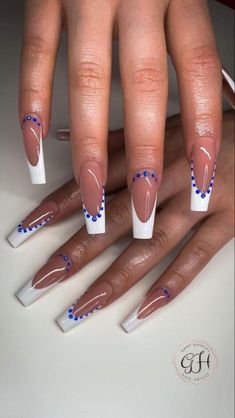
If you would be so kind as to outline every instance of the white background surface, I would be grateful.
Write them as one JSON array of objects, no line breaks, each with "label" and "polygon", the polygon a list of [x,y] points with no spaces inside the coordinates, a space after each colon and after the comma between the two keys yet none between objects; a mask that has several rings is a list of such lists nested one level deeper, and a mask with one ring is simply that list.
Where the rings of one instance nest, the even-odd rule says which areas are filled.
[{"label": "white background surface", "polygon": [[[55,129],[67,125],[66,80],[66,58],[65,47],[59,53],[56,78],[51,132],[45,144],[45,151],[48,182],[46,186],[37,187],[30,185],[17,119],[17,88],[18,64],[22,19],[22,1],[1,1],[1,24],[0,89],[1,140],[0,167],[1,175],[0,238],[0,263],[1,267],[0,296],[0,418],[63,418],[73,416],[80,418],[222,418],[233,418],[233,246],[231,241],[222,249],[188,289],[165,309],[131,335],[125,334],[119,324],[136,305],[150,285],[174,256],[169,257],[132,290],[115,303],[67,335],[61,333],[54,320],[111,262],[126,242],[118,243],[66,283],[57,287],[34,305],[26,309],[21,306],[14,297],[16,290],[41,267],[53,251],[81,225],[82,219],[76,216],[52,228],[42,230],[19,248],[15,250],[8,245],[5,238],[18,221],[37,205],[44,196],[69,178],[72,174],[69,144],[57,142],[54,138]],[[198,386],[184,383],[178,376],[172,364],[172,358],[179,345],[193,339],[206,340],[214,349],[219,360],[219,365],[210,381]],[[221,22],[216,29],[222,59],[227,68],[232,70],[233,56],[231,42],[233,38],[233,18],[230,10],[214,2],[213,19]],[[122,126],[120,95],[117,82],[114,79],[110,128]],[[171,98],[171,113],[176,111],[178,103]],[[169,92],[174,93],[173,80]]]}]

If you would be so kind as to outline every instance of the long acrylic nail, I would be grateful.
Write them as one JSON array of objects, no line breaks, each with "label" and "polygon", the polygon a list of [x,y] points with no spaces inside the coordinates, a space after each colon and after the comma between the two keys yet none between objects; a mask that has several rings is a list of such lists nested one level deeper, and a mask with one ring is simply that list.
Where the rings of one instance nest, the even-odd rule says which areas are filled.
[{"label": "long acrylic nail", "polygon": [[128,317],[121,325],[126,332],[129,333],[131,332],[144,322],[146,318],[158,309],[164,306],[168,303],[170,296],[169,291],[165,288],[159,287],[148,293],[144,300]]},{"label": "long acrylic nail", "polygon": [[80,186],[83,203],[83,210],[85,218],[87,230],[88,234],[98,234],[105,233],[105,195],[104,184],[101,167],[97,162],[90,161],[82,165],[80,173]]},{"label": "long acrylic nail", "polygon": [[8,242],[15,248],[22,244],[26,240],[34,234],[40,229],[54,219],[58,211],[58,208],[56,203],[52,201],[44,201],[34,210],[22,221],[18,225],[7,238]]},{"label": "long acrylic nail", "polygon": [[102,283],[91,287],[83,294],[79,300],[78,300],[71,306],[56,320],[61,329],[66,332],[78,325],[97,311],[101,309],[105,305],[112,294],[112,289],[109,283]]},{"label": "long acrylic nail", "polygon": [[48,261],[38,272],[35,276],[28,281],[26,283],[16,294],[16,296],[21,302],[24,306],[28,306],[40,297],[59,282],[65,279],[72,266],[72,262],[68,256],[64,254],[59,254],[48,260]]},{"label": "long acrylic nail", "polygon": [[155,172],[148,169],[137,171],[133,177],[130,189],[131,193],[132,209],[133,233],[134,238],[143,239],[147,239],[152,238],[155,215],[157,200],[157,176]]},{"label": "long acrylic nail", "polygon": [[215,143],[212,138],[202,138],[197,140],[193,148],[192,156],[191,161],[191,211],[207,211],[210,199],[215,176],[216,166],[216,152]]},{"label": "long acrylic nail", "polygon": [[39,116],[35,114],[31,113],[26,115],[23,119],[22,130],[27,161],[31,178],[32,184],[45,184],[46,182],[45,170],[43,150],[42,141],[42,129],[41,120]]}]

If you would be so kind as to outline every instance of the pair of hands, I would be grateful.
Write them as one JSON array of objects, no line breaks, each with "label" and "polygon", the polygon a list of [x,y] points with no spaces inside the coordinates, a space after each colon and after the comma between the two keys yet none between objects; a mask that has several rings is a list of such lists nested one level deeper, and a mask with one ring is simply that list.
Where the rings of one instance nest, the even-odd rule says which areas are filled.
[{"label": "pair of hands", "polygon": [[[110,91],[112,38],[119,38],[120,71],[123,89],[127,172],[126,176],[128,186],[132,194],[134,205],[134,238],[149,238],[152,234],[152,222],[148,233],[137,230],[149,220],[155,204],[155,196],[161,182],[162,175],[167,93],[167,51],[172,58],[177,74],[181,103],[182,121],[187,161],[194,160],[196,167],[201,159],[201,148],[206,149],[204,155],[211,154],[207,174],[200,172],[196,177],[197,188],[204,194],[209,189],[221,138],[221,117],[222,75],[206,0],[104,0],[88,1],[66,0],[27,0],[25,10],[25,21],[20,80],[20,117],[29,167],[33,183],[44,183],[45,179],[42,140],[47,134],[49,126],[53,76],[57,50],[62,29],[66,28],[68,32],[68,74],[72,152],[75,178],[81,189],[84,204],[90,217],[96,221],[95,227],[86,217],[88,232],[95,233],[105,232],[103,216],[99,219],[103,190],[107,179],[108,155],[107,151],[108,113]],[[136,191],[132,180],[144,172],[152,174],[157,180],[148,191],[150,203],[138,207],[138,199],[142,201],[142,186]]]},{"label": "pair of hands", "polygon": [[[128,333],[142,323],[150,314],[171,301],[190,283],[216,253],[233,235],[234,211],[233,179],[234,165],[233,151],[234,121],[232,112],[226,112],[223,118],[223,144],[218,160],[218,167],[216,180],[210,206],[208,212],[193,212],[189,210],[190,183],[187,175],[188,165],[182,150],[183,141],[179,117],[168,119],[166,129],[165,168],[162,182],[159,192],[158,208],[154,228],[153,238],[146,241],[134,239],[106,271],[88,288],[86,292],[57,319],[62,330],[66,331],[76,326],[97,311],[113,302],[129,289],[167,255],[185,236],[191,229],[194,233],[181,250],[173,262],[154,284],[138,307],[121,325]],[[130,198],[126,185],[125,154],[123,146],[124,136],[122,131],[109,132],[109,171],[107,187],[108,192],[116,195],[107,203],[107,233],[100,235],[88,235],[84,227],[80,230],[58,249],[41,269],[17,292],[17,296],[24,305],[29,305],[58,283],[69,278],[100,254],[117,240],[130,231],[131,227]],[[51,194],[19,224],[15,231],[7,238],[15,248],[44,226],[57,223],[68,217],[82,207],[80,190],[73,179]]]}]

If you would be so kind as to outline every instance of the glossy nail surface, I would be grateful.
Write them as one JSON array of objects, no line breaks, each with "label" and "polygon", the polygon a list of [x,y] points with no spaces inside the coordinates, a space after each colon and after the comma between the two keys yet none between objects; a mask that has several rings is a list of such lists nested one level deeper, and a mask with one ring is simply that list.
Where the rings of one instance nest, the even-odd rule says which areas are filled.
[{"label": "glossy nail surface", "polygon": [[214,181],[215,176],[216,164],[216,154],[215,143],[212,138],[202,138],[197,140],[193,148],[191,163],[191,211],[207,211]]},{"label": "glossy nail surface", "polygon": [[15,248],[22,244],[26,240],[32,235],[34,234],[53,219],[54,219],[58,211],[58,208],[55,202],[51,201],[44,202],[34,210],[21,222],[18,225],[7,238],[8,242]]},{"label": "glossy nail surface", "polygon": [[26,283],[16,294],[16,296],[21,302],[24,306],[28,306],[49,290],[49,289],[55,285],[59,282],[65,279],[72,266],[72,262],[68,256],[63,254],[59,254],[48,260],[48,261],[36,274],[33,278],[26,282]]},{"label": "glossy nail surface", "polygon": [[58,318],[57,317],[57,322],[62,330],[65,332],[75,327],[105,305],[112,294],[112,290],[111,286],[107,283],[102,283],[91,287],[82,295],[80,299],[71,306]]},{"label": "glossy nail surface", "polygon": [[152,237],[155,215],[157,199],[157,176],[155,172],[151,170],[145,169],[147,170],[140,170],[136,172],[132,179],[131,187],[130,188],[131,192],[132,210],[133,232],[134,238],[144,239],[148,239]]},{"label": "glossy nail surface", "polygon": [[42,129],[41,120],[38,115],[34,114],[28,114],[23,118],[22,127],[22,132],[24,141],[24,145],[30,174],[32,183],[35,184],[42,184],[46,183],[44,159],[42,141]]},{"label": "glossy nail surface", "polygon": [[96,234],[105,233],[105,193],[103,184],[104,184],[102,173],[100,166],[98,163],[92,161],[84,164],[83,165],[80,172],[80,186],[83,203],[83,210],[85,218],[87,230],[89,234]]},{"label": "glossy nail surface", "polygon": [[146,318],[158,309],[164,306],[168,303],[170,295],[168,289],[159,287],[155,289],[147,294],[144,300],[128,317],[121,325],[126,332],[129,333],[131,332],[144,322]]}]

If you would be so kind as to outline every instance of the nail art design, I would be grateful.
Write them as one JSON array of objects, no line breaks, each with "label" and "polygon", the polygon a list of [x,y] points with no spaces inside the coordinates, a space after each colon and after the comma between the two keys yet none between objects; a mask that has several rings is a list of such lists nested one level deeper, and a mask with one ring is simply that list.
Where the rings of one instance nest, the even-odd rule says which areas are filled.
[{"label": "nail art design", "polygon": [[152,238],[155,216],[157,200],[157,175],[154,171],[146,169],[138,171],[132,178],[132,183],[130,188],[131,192],[132,212],[133,230],[133,234],[134,238],[143,239],[147,239]]},{"label": "nail art design", "polygon": [[66,332],[75,327],[96,312],[102,308],[106,305],[109,299],[112,294],[112,290],[111,286],[107,283],[102,283],[95,285],[91,286],[85,293],[56,320],[63,332]]},{"label": "nail art design", "polygon": [[65,279],[72,267],[72,263],[68,255],[60,254],[59,255],[53,256],[36,274],[33,278],[26,282],[26,283],[16,294],[16,296],[21,302],[24,306],[28,306],[36,300],[59,282]]},{"label": "nail art design", "polygon": [[208,209],[210,198],[215,177],[216,168],[216,164],[215,157],[216,157],[214,140],[210,138],[205,138],[198,140],[194,146],[191,163],[191,211],[207,211]]},{"label": "nail art design", "polygon": [[26,240],[44,226],[48,224],[52,220],[54,219],[58,211],[58,208],[55,202],[51,201],[47,201],[49,202],[44,202],[27,216],[25,220],[21,221],[18,225],[8,237],[7,239],[10,244],[15,248],[22,244]]},{"label": "nail art design", "polygon": [[126,332],[129,333],[131,332],[144,322],[146,318],[158,309],[166,305],[169,301],[170,296],[169,292],[167,288],[160,287],[155,289],[148,293],[144,300],[128,317],[121,325]]},{"label": "nail art design", "polygon": [[42,141],[42,129],[40,117],[34,114],[28,114],[23,119],[23,123],[22,130],[27,161],[31,178],[32,184],[45,184],[46,182],[45,170],[43,150]]},{"label": "nail art design", "polygon": [[81,192],[83,203],[83,210],[88,234],[98,234],[105,233],[105,192],[101,170],[99,164],[95,162],[87,162],[82,166],[80,174],[80,184]]}]

